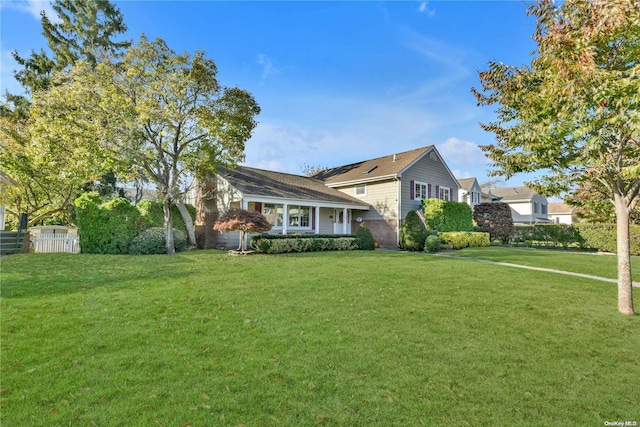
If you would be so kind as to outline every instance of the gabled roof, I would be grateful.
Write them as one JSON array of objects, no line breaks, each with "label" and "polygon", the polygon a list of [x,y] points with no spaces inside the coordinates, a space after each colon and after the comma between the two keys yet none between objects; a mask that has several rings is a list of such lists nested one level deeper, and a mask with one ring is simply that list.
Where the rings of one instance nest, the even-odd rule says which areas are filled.
[{"label": "gabled roof", "polygon": [[490,189],[492,194],[501,198],[503,202],[515,201],[522,200],[531,200],[536,194],[532,189],[526,186],[521,186],[517,187],[497,188]]},{"label": "gabled roof", "polygon": [[361,181],[366,182],[388,177],[396,177],[431,150],[436,150],[432,145],[408,151],[389,155],[346,165],[332,168],[319,172],[312,177],[324,181],[325,184],[330,186],[339,183],[348,183]]},{"label": "gabled roof", "polygon": [[462,189],[466,191],[471,191],[471,190],[473,186],[477,181],[478,180],[474,177],[470,178],[458,179],[458,181]]},{"label": "gabled roof", "polygon": [[238,166],[232,169],[218,166],[218,175],[228,181],[230,185],[239,191],[245,196],[268,197],[287,199],[335,203],[351,205],[356,205],[361,209],[369,210],[369,206],[361,200],[334,189],[327,187],[322,181],[309,177],[265,170],[243,166]]},{"label": "gabled roof", "polygon": [[573,212],[573,208],[562,202],[553,202],[548,204],[548,214],[572,214]]}]

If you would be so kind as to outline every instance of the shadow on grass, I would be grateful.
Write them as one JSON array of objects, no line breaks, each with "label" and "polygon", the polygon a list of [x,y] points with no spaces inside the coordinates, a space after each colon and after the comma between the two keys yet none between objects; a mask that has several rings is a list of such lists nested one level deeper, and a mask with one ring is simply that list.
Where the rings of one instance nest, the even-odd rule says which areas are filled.
[{"label": "shadow on grass", "polygon": [[115,289],[121,289],[135,284],[140,285],[161,284],[182,279],[187,268],[184,263],[196,265],[197,259],[190,252],[173,256],[161,255],[143,255],[139,256],[121,255],[67,254],[16,254],[2,260],[0,266],[0,298],[17,298],[38,295],[69,294],[103,287]]}]

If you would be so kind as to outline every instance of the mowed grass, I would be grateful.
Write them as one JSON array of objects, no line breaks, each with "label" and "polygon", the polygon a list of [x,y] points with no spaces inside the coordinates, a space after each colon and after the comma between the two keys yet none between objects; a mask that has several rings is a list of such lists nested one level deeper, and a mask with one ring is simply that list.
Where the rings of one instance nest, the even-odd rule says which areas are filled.
[{"label": "mowed grass", "polygon": [[[448,252],[447,255],[473,258],[546,268],[586,274],[608,278],[617,278],[617,256],[609,254],[585,253],[575,253],[559,250],[532,249],[526,248],[491,247],[485,248],[468,248],[458,251]],[[634,255],[631,259],[632,274],[635,281],[640,281],[640,257]]]},{"label": "mowed grass", "polygon": [[603,425],[605,421],[640,421],[640,316],[624,316],[617,313],[615,284],[419,254],[380,251],[234,257],[215,251],[199,251],[172,256],[106,256],[51,254],[15,255],[1,261],[1,425],[14,426],[213,426],[244,426]]}]

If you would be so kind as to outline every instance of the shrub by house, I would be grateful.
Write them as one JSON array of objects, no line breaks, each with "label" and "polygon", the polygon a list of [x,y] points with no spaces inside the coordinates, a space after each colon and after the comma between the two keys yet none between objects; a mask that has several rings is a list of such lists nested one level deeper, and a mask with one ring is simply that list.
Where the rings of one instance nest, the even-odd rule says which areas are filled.
[{"label": "shrub by house", "polygon": [[505,243],[510,239],[514,232],[514,227],[511,210],[508,204],[500,202],[498,203],[481,203],[474,206],[473,213],[473,219],[482,232],[486,232],[490,234],[491,241],[498,239]]},{"label": "shrub by house", "polygon": [[473,216],[470,206],[465,203],[446,201],[439,199],[424,199],[422,203],[427,229],[436,230],[441,232],[454,231],[473,231]]}]

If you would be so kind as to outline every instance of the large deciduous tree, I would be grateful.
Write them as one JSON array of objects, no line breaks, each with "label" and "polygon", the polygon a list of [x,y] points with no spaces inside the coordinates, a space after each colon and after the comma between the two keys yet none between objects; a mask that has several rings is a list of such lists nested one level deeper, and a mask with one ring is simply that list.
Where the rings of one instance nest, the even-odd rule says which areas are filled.
[{"label": "large deciduous tree", "polygon": [[32,139],[32,121],[28,118],[33,94],[50,87],[53,73],[68,69],[78,61],[85,61],[94,66],[98,63],[100,58],[119,55],[130,45],[130,41],[116,41],[117,36],[126,31],[121,12],[107,0],[88,1],[66,0],[53,0],[52,5],[58,19],[52,21],[43,13],[41,18],[43,33],[50,51],[32,51],[29,56],[22,56],[16,50],[12,53],[21,68],[14,72],[14,77],[23,86],[24,94],[5,94],[5,101],[0,106],[0,162],[7,173],[17,181],[18,185],[3,193],[3,202],[7,204],[8,213],[15,216],[22,212],[28,213],[30,225],[54,216],[64,221],[70,221],[74,211],[73,199],[79,195],[82,187],[87,182],[101,177],[101,175],[75,167],[70,162],[68,153],[53,146],[34,143]]},{"label": "large deciduous tree", "polygon": [[180,199],[185,180],[202,176],[215,171],[216,164],[233,165],[243,158],[245,144],[257,123],[254,118],[261,110],[250,93],[236,87],[222,87],[216,79],[217,67],[203,52],[176,54],[161,38],[151,42],[142,36],[140,42],[128,50],[120,63],[103,62],[94,67],[87,63],[79,63],[68,72],[58,75],[48,91],[36,94],[32,111],[39,142],[56,145],[69,152],[73,160],[85,161],[84,167],[89,170],[104,170],[105,166],[117,171],[141,170],[163,197],[168,254],[174,253],[172,226],[172,205]]},{"label": "large deciduous tree", "polygon": [[605,190],[607,198],[614,207],[617,227],[618,283],[618,310],[626,314],[634,314],[629,249],[629,216],[640,199],[640,5],[637,0],[567,0],[556,6],[552,0],[541,0],[530,7],[528,13],[537,18],[537,28],[533,36],[537,46],[530,64],[523,66],[510,66],[495,62],[489,63],[489,69],[479,73],[481,90],[472,89],[480,105],[496,105],[496,120],[481,126],[496,135],[496,143],[481,147],[495,166],[494,175],[509,177],[521,172],[543,172],[543,177],[530,183],[536,190],[549,195],[562,193],[592,183]]}]

